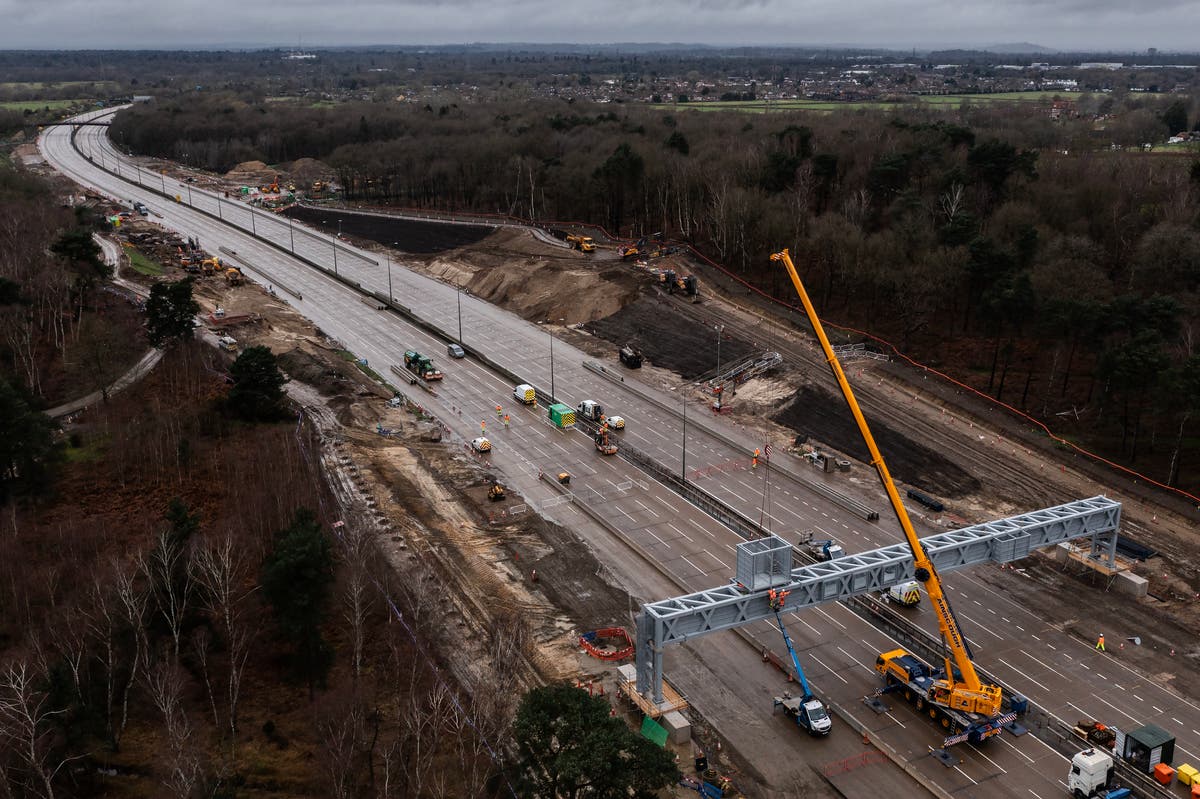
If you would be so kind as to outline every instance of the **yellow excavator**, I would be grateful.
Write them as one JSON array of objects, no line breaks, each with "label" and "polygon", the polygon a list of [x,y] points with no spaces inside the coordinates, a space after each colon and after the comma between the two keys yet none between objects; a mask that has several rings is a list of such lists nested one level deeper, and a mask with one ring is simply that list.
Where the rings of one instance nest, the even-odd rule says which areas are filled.
[{"label": "yellow excavator", "polygon": [[913,555],[915,578],[923,587],[937,616],[944,652],[944,667],[939,673],[901,648],[882,654],[876,659],[876,670],[882,675],[888,690],[898,692],[950,733],[945,745],[967,740],[977,744],[1002,731],[1003,725],[1015,718],[1014,714],[1001,715],[1002,692],[999,686],[984,683],[976,671],[967,645],[933,564],[921,544],[891,476],[851,388],[786,248],[770,256],[772,261],[782,262],[795,288],[829,365],[854,418]]},{"label": "yellow excavator", "polygon": [[204,276],[211,276],[218,272],[222,271],[222,263],[220,258],[215,257],[213,258],[205,259],[201,261],[201,271]]},{"label": "yellow excavator", "polygon": [[236,267],[230,267],[225,270],[224,276],[227,282],[230,286],[238,286],[244,283],[244,276],[240,268]]}]

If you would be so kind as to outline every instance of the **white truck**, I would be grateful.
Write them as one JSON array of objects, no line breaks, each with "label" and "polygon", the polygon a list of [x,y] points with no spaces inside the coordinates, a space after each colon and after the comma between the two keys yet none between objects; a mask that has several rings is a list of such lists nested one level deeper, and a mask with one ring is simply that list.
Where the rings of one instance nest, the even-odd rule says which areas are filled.
[{"label": "white truck", "polygon": [[1099,749],[1093,748],[1079,752],[1073,757],[1067,780],[1068,791],[1077,799],[1089,799],[1094,796],[1100,799],[1124,799],[1132,794],[1129,788],[1110,789],[1114,772],[1114,762],[1111,755]]},{"label": "white truck", "polygon": [[596,422],[607,422],[610,429],[617,430],[622,430],[625,426],[625,421],[622,417],[613,415],[606,415],[603,407],[596,401],[589,399],[579,403],[576,410],[578,416]]}]

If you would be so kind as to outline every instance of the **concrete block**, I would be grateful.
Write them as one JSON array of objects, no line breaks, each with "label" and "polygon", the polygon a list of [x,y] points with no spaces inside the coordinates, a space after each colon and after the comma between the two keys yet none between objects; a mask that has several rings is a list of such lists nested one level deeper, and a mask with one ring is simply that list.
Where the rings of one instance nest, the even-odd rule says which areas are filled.
[{"label": "concrete block", "polygon": [[1148,580],[1130,572],[1120,572],[1116,576],[1113,586],[1116,591],[1137,598],[1145,597],[1148,592]]},{"label": "concrete block", "polygon": [[669,740],[674,743],[679,744],[683,744],[691,741],[690,723],[683,714],[678,711],[672,711],[660,717],[660,722],[667,731]]},{"label": "concrete block", "polygon": [[1055,561],[1059,563],[1067,563],[1071,558],[1072,548],[1070,544],[1065,542],[1059,544],[1055,547],[1054,556]]},{"label": "concrete block", "polygon": [[636,682],[636,668],[634,664],[623,664],[618,667],[618,672],[624,682]]}]

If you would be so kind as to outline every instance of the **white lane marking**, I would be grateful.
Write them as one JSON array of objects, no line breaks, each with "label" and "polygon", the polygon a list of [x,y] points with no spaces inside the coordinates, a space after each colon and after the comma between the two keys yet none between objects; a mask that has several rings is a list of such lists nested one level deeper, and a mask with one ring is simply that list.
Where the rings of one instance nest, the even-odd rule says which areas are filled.
[{"label": "white lane marking", "polygon": [[975,753],[986,760],[990,763],[1002,773],[1007,774],[1008,772],[993,760],[986,755],[978,748],[976,748]]},{"label": "white lane marking", "polygon": [[1131,721],[1138,723],[1138,719],[1130,715],[1116,706],[1094,693],[1090,694],[1095,698],[1123,715]]},{"label": "white lane marking", "polygon": [[836,647],[845,654],[850,661],[859,666],[863,668],[869,672],[873,673],[873,669],[864,665],[861,662],[840,646]]},{"label": "white lane marking", "polygon": [[847,628],[841,623],[828,614],[825,610],[820,607],[814,607],[813,609],[819,613],[824,616],[840,628],[844,630]]},{"label": "white lane marking", "polygon": [[844,684],[848,684],[848,680],[841,676],[839,672],[831,668],[826,664],[814,655],[810,653],[807,653],[806,657],[810,658],[822,666],[834,676],[841,680]]},{"label": "white lane marking", "polygon": [[1030,788],[1027,788],[1028,792],[1038,799],[1042,799],[1042,797]]},{"label": "white lane marking", "polygon": [[961,774],[965,777],[973,784],[977,784],[979,783],[968,775],[957,765],[953,767]]},{"label": "white lane marking", "polygon": [[692,562],[685,556],[681,556],[681,560],[682,559],[698,572],[701,574],[707,574]]},{"label": "white lane marking", "polygon": [[992,739],[1012,748],[1029,762],[1034,764],[1035,760],[1024,753],[1021,749],[1011,742],[1006,739],[1003,735],[997,735]]},{"label": "white lane marking", "polygon": [[656,518],[660,518],[659,514],[651,509],[640,500],[635,500],[635,502],[645,510],[650,513]]},{"label": "white lane marking", "polygon": [[999,657],[998,661],[1011,669],[1019,675],[1025,680],[1033,683],[1044,690],[1049,691],[1049,689],[1043,684],[1035,680],[1026,673]]},{"label": "white lane marking", "polygon": [[1059,671],[1049,664],[1039,658],[1028,652],[1023,652],[1026,656],[1035,661],[1054,673],[1065,679],[1069,679],[1066,675]]},{"label": "white lane marking", "polygon": [[673,530],[682,537],[686,539],[690,543],[694,543],[693,539],[688,536],[679,529],[672,524],[667,522],[666,526]]},{"label": "white lane marking", "polygon": [[724,568],[728,569],[729,567],[724,561],[714,555],[706,549],[702,551],[711,558],[721,564]]}]

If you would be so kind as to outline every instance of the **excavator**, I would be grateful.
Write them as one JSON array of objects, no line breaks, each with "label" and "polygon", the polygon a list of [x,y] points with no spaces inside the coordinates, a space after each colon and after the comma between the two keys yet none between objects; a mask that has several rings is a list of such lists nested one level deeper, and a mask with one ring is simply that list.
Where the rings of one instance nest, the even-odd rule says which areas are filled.
[{"label": "excavator", "polygon": [[495,502],[504,500],[506,495],[503,487],[497,482],[493,482],[487,494],[489,500]]},{"label": "excavator", "polygon": [[978,743],[1002,731],[1003,725],[1015,719],[1015,714],[1001,714],[1002,692],[1000,687],[982,682],[972,661],[969,649],[934,566],[919,539],[880,451],[806,290],[786,249],[769,257],[782,263],[792,282],[857,426],[913,556],[915,578],[923,586],[937,617],[943,648],[943,669],[934,670],[901,648],[880,654],[876,661],[876,669],[884,679],[887,688],[902,694],[920,710],[925,711],[950,734],[945,740],[944,747],[963,741]]},{"label": "excavator", "polygon": [[243,273],[240,268],[231,266],[225,270],[224,276],[227,282],[230,286],[238,286],[243,284],[245,279]]},{"label": "excavator", "polygon": [[220,258],[215,257],[213,258],[205,259],[201,261],[201,271],[204,276],[211,276],[218,272],[222,271],[222,263]]}]

